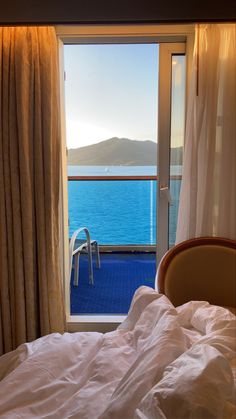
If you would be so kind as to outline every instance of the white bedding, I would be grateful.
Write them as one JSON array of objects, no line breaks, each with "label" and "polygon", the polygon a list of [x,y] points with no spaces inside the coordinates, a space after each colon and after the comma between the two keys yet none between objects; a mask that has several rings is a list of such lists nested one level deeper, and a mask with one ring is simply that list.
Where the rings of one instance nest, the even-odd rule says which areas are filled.
[{"label": "white bedding", "polygon": [[236,317],[226,309],[210,305],[205,302],[190,302],[176,309],[171,304],[167,298],[147,287],[141,287],[136,291],[127,319],[114,331],[106,334],[94,333],[52,334],[41,338],[31,343],[21,345],[16,350],[0,357],[0,418],[43,418],[116,419],[189,418],[200,419],[209,418],[228,419],[236,417],[235,385],[233,376],[236,364]]}]

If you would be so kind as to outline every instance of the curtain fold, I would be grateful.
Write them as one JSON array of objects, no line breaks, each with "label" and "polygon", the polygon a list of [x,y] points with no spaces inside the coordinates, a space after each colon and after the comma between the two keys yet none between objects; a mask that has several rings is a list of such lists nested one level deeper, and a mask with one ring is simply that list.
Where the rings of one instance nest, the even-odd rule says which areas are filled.
[{"label": "curtain fold", "polygon": [[196,31],[192,77],[187,112],[186,135],[183,169],[183,175],[180,196],[179,212],[177,228],[176,243],[195,237],[204,236],[218,236],[236,239],[236,119],[235,115],[236,103],[236,24],[203,24],[197,26]]},{"label": "curtain fold", "polygon": [[0,80],[1,84],[0,101],[0,261],[0,353],[10,351],[22,343],[55,331],[63,332],[65,327],[65,318],[59,258],[59,190],[61,146],[59,124],[59,84],[57,46],[57,41],[54,28],[48,27],[0,27]]}]

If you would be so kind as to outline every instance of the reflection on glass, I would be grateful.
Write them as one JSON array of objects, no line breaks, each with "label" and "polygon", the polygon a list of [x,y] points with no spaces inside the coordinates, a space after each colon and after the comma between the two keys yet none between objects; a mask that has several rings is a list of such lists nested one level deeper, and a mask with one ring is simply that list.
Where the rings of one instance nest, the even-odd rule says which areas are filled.
[{"label": "reflection on glass", "polygon": [[184,141],[185,119],[185,94],[186,72],[186,61],[184,55],[172,55],[172,83],[171,106],[171,122],[170,167],[170,190],[172,201],[171,205],[169,208],[169,247],[173,246],[175,242],[178,214],[179,198],[182,175],[182,169],[183,149]]}]

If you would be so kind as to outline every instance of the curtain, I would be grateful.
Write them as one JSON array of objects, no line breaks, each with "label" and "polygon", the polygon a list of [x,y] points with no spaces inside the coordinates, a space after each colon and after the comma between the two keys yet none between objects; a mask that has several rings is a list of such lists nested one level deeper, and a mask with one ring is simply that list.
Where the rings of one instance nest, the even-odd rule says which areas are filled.
[{"label": "curtain", "polygon": [[176,240],[177,243],[194,237],[205,236],[218,236],[236,239],[236,108],[236,24],[203,24],[198,26],[196,30],[192,79],[187,109],[186,137],[183,168],[183,175],[180,196],[180,201]]},{"label": "curtain", "polygon": [[65,320],[59,254],[59,190],[60,168],[59,101],[59,87],[57,41],[54,28],[46,27],[5,27],[0,29],[0,196],[1,203],[0,208],[0,353],[10,351],[22,343],[56,331],[64,332]]}]

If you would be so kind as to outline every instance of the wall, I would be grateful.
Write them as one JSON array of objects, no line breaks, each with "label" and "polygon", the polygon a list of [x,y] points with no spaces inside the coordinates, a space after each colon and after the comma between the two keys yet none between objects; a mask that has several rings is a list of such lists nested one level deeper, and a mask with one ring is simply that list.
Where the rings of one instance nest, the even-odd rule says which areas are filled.
[{"label": "wall", "polygon": [[220,3],[212,0],[151,0],[145,0],[141,3],[136,0],[84,0],[83,2],[80,0],[7,0],[1,3],[0,14],[0,24],[20,24],[35,23],[39,24],[50,23],[130,23],[157,23],[209,21],[236,21],[236,6],[235,0],[226,0]]}]

